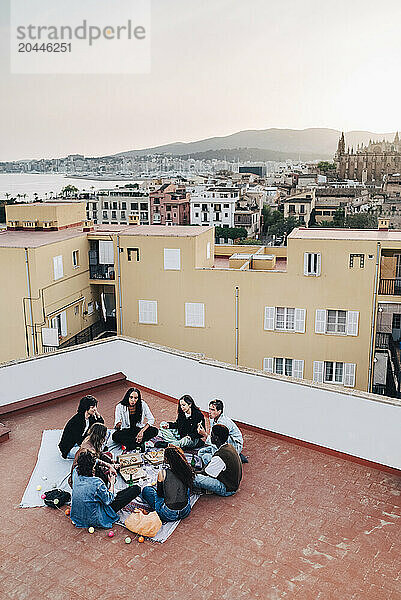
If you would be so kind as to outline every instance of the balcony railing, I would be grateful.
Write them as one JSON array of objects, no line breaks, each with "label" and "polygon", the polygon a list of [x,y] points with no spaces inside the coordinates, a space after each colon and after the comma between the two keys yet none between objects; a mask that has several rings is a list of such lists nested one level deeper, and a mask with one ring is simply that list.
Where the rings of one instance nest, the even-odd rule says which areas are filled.
[{"label": "balcony railing", "polygon": [[376,333],[376,349],[389,349],[389,339],[391,334],[389,333]]},{"label": "balcony railing", "polygon": [[389,279],[380,279],[379,294],[386,295],[401,295],[401,278],[393,278]]},{"label": "balcony railing", "polygon": [[90,271],[90,279],[115,280],[115,274],[114,265],[107,265],[99,264],[97,265],[90,265],[89,269]]}]

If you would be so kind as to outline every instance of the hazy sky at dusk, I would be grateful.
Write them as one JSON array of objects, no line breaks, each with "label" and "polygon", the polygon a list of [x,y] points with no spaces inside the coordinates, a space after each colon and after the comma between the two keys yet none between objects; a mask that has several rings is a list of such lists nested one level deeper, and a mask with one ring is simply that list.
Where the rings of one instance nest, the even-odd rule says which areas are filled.
[{"label": "hazy sky at dusk", "polygon": [[243,129],[329,127],[340,129],[363,129],[379,132],[401,129],[399,64],[401,60],[401,3],[397,0],[338,0],[331,2],[316,0],[171,0],[152,0],[152,66],[150,75],[10,75],[8,42],[9,12],[6,1],[2,0],[0,7],[0,160],[62,156],[75,152],[87,155],[100,155],[176,141],[188,141],[219,135],[226,135]]}]

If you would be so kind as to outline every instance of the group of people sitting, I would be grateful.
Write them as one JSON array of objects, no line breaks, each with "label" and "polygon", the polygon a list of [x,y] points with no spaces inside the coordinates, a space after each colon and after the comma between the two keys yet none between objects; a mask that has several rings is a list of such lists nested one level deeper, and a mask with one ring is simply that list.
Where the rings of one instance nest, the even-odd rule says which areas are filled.
[{"label": "group of people sitting", "polygon": [[[119,466],[108,451],[109,432],[98,410],[98,402],[94,396],[86,396],[80,400],[77,412],[66,424],[59,443],[59,447],[62,457],[73,459],[69,482],[72,489],[71,511],[70,515],[74,524],[79,527],[95,526],[109,528],[120,518],[116,513],[139,496],[166,522],[185,518],[191,511],[190,494],[205,492],[229,497],[238,490],[242,475],[242,462],[248,462],[242,454],[243,438],[238,426],[223,413],[224,406],[221,400],[212,400],[209,404],[210,431],[208,435],[203,414],[189,394],[179,399],[177,419],[173,422],[162,422],[159,430],[154,426],[155,420],[147,403],[142,399],[140,389],[130,387],[116,407],[114,429],[111,439],[129,452],[137,448],[143,451],[150,440],[159,437],[154,446],[164,448],[164,468],[159,470],[156,486],[148,485],[141,490],[140,485],[132,485],[114,494],[114,489]],[[183,449],[195,450],[202,459],[202,469],[196,472],[186,458]]]}]

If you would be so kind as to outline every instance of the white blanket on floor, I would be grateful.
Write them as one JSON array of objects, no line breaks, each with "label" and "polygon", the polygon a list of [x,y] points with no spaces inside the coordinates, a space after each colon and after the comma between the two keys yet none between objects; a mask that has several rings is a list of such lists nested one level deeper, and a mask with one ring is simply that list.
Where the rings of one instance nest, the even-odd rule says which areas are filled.
[{"label": "white blanket on floor", "polygon": [[[58,444],[61,436],[62,430],[44,430],[36,464],[22,498],[20,505],[23,508],[37,507],[44,506],[44,502],[41,496],[44,492],[54,488],[65,490],[71,493],[71,489],[67,481],[70,473],[73,459],[63,459],[58,448]],[[163,542],[168,538],[178,525],[180,521],[169,523],[165,523],[159,532],[152,540],[154,541]],[[114,456],[121,453],[121,447],[112,442],[108,447]],[[127,486],[119,475],[115,487],[116,491]],[[123,510],[119,512],[120,520],[119,525],[123,523],[129,512]],[[191,495],[191,507],[196,502],[199,497],[198,495]],[[36,489],[40,486],[40,490]]]}]

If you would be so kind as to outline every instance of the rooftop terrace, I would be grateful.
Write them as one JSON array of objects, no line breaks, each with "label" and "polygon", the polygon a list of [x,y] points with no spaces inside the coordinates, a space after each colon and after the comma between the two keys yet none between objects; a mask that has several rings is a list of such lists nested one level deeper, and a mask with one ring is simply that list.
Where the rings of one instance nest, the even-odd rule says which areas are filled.
[{"label": "rooftop terrace", "polygon": [[[386,599],[401,599],[399,560],[401,548],[401,480],[397,472],[392,473],[347,459],[335,450],[351,450],[334,437],[339,423],[356,438],[360,456],[368,457],[362,441],[368,437],[373,459],[393,435],[389,421],[395,421],[400,407],[396,401],[372,402],[369,394],[345,393],[307,384],[302,385],[282,377],[270,376],[209,361],[201,356],[176,352],[153,345],[120,339],[90,344],[84,347],[0,367],[1,408],[4,413],[12,400],[24,403],[28,395],[53,394],[53,401],[19,413],[2,414],[1,420],[11,429],[10,439],[2,444],[0,501],[1,505],[2,563],[0,569],[0,594],[1,598],[64,600],[126,600],[143,596],[146,600],[172,599],[277,600]],[[129,373],[131,380],[145,388],[144,395],[158,422],[174,418],[176,407],[165,395],[178,397],[184,389],[193,395],[204,409],[213,391],[225,400],[229,414],[260,425],[261,429],[243,428],[246,453],[251,461],[244,468],[244,476],[239,492],[230,498],[203,497],[164,545],[150,543],[125,545],[123,529],[111,541],[105,532],[97,531],[93,536],[74,528],[62,512],[45,508],[25,509],[17,508],[36,460],[43,429],[62,428],[84,393],[92,392],[98,399],[107,424],[112,422],[114,407],[130,383],[122,380],[108,385],[84,382],[114,372],[117,364]],[[331,450],[319,451],[305,443],[317,428]],[[292,434],[302,416],[310,427],[290,439],[282,434]],[[375,439],[370,439],[368,414],[374,403]],[[289,395],[295,398],[293,424],[288,425]],[[326,399],[336,404],[338,420],[327,411]],[[80,383],[80,393],[56,391]],[[326,424],[330,422],[334,432],[329,440]],[[314,404],[315,418],[311,419],[310,406]],[[243,402],[245,389],[249,402]]]}]

